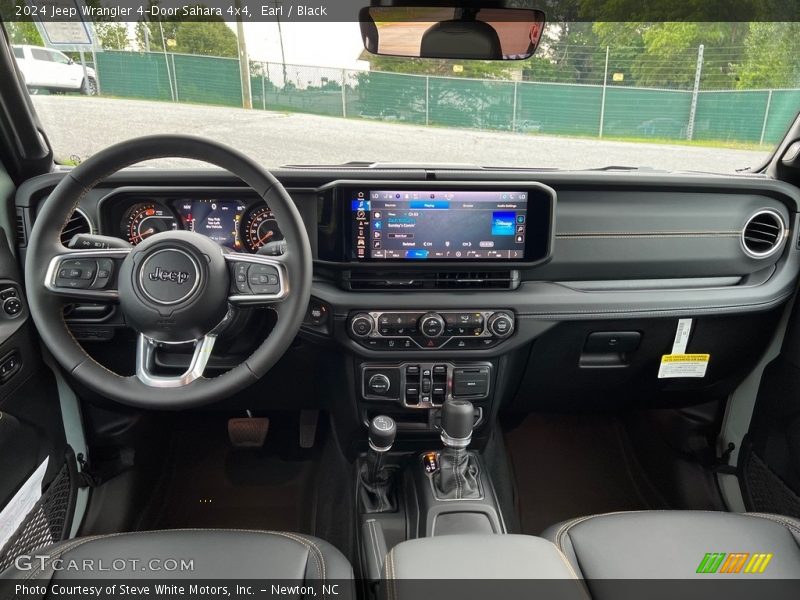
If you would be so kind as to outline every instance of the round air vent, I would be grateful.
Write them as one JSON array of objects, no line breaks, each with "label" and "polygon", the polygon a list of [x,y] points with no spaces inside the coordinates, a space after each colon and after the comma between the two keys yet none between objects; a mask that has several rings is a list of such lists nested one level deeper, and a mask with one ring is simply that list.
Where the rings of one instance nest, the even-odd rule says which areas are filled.
[{"label": "round air vent", "polygon": [[79,209],[76,209],[70,217],[62,231],[60,238],[63,245],[68,245],[71,239],[77,234],[88,234],[92,233],[92,228],[91,223],[85,213]]},{"label": "round air vent", "polygon": [[781,248],[785,235],[785,226],[781,215],[772,210],[763,210],[756,213],[748,219],[742,231],[741,241],[745,252],[753,258],[764,258],[773,254]]}]

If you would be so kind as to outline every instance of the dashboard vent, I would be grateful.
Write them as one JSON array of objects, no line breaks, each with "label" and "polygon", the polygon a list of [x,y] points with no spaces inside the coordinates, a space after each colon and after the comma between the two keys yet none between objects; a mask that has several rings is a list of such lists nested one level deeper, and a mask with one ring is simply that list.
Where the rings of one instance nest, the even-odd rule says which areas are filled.
[{"label": "dashboard vent", "polygon": [[346,281],[350,290],[391,290],[395,291],[446,290],[454,290],[491,289],[500,290],[516,288],[519,280],[518,272],[507,270],[505,271],[472,271],[406,272],[356,271],[350,272],[349,277]]},{"label": "dashboard vent", "polygon": [[742,242],[745,252],[753,258],[765,258],[776,252],[781,246],[785,236],[785,228],[782,217],[777,213],[771,210],[764,210],[758,212],[748,219],[742,232]]},{"label": "dashboard vent", "polygon": [[25,247],[27,244],[27,227],[26,229],[24,210],[18,207],[16,211],[16,233],[17,245],[20,247]]},{"label": "dashboard vent", "polygon": [[66,246],[75,235],[80,234],[90,234],[92,231],[90,222],[87,216],[80,209],[76,209],[73,213],[63,229],[60,237],[62,244]]}]

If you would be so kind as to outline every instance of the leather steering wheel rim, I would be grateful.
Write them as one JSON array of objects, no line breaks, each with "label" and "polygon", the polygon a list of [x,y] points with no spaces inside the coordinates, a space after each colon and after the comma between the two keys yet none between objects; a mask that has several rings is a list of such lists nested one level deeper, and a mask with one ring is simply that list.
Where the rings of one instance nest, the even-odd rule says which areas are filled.
[{"label": "leather steering wheel rim", "polygon": [[[290,346],[300,328],[310,296],[312,276],[312,252],[302,217],[282,184],[271,174],[251,159],[234,149],[199,137],[180,135],[157,135],[128,140],[97,153],[67,173],[41,206],[29,239],[25,263],[25,281],[30,311],[43,342],[64,369],[89,389],[105,397],[130,406],[151,409],[180,409],[205,405],[225,398],[256,382],[276,363]],[[60,240],[61,231],[80,201],[98,184],[123,168],[143,161],[166,157],[192,159],[212,164],[238,177],[268,204],[280,225],[288,250],[281,258],[288,281],[288,294],[281,303],[272,305],[278,314],[277,323],[261,345],[242,363],[223,374],[213,378],[200,378],[180,387],[163,388],[147,385],[135,376],[123,376],[106,369],[87,354],[70,332],[63,315],[64,299],[53,293],[46,285],[46,273],[52,260],[66,252]]]}]

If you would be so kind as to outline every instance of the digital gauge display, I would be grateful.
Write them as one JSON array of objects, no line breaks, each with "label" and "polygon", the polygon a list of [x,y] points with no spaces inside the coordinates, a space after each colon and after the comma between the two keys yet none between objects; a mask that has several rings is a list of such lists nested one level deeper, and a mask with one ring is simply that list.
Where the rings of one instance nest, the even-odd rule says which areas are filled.
[{"label": "digital gauge display", "polygon": [[198,233],[207,237],[218,244],[238,251],[242,248],[242,244],[239,233],[242,219],[246,206],[238,200],[223,200],[203,199],[177,202],[175,207],[181,219],[184,229]]}]

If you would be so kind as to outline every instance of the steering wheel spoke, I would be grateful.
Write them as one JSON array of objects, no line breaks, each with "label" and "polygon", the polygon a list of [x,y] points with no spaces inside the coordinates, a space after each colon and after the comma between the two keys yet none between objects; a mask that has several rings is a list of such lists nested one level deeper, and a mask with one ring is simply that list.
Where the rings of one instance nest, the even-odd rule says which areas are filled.
[{"label": "steering wheel spoke", "polygon": [[228,299],[230,304],[251,306],[258,305],[269,305],[279,303],[285,300],[289,294],[289,276],[286,263],[283,256],[279,257],[257,255],[229,254],[224,255],[231,271],[231,292]]},{"label": "steering wheel spoke", "polygon": [[176,388],[185,386],[202,377],[210,358],[216,339],[216,335],[209,334],[194,342],[194,351],[188,367],[182,374],[175,376],[169,376],[157,375],[153,373],[156,352],[161,343],[143,334],[139,334],[137,343],[136,362],[136,377],[147,386],[159,388]]},{"label": "steering wheel spoke", "polygon": [[72,250],[57,254],[50,260],[45,277],[45,287],[52,294],[71,299],[89,301],[118,301],[117,276],[121,263],[130,253],[130,248],[110,248],[108,249]]}]

